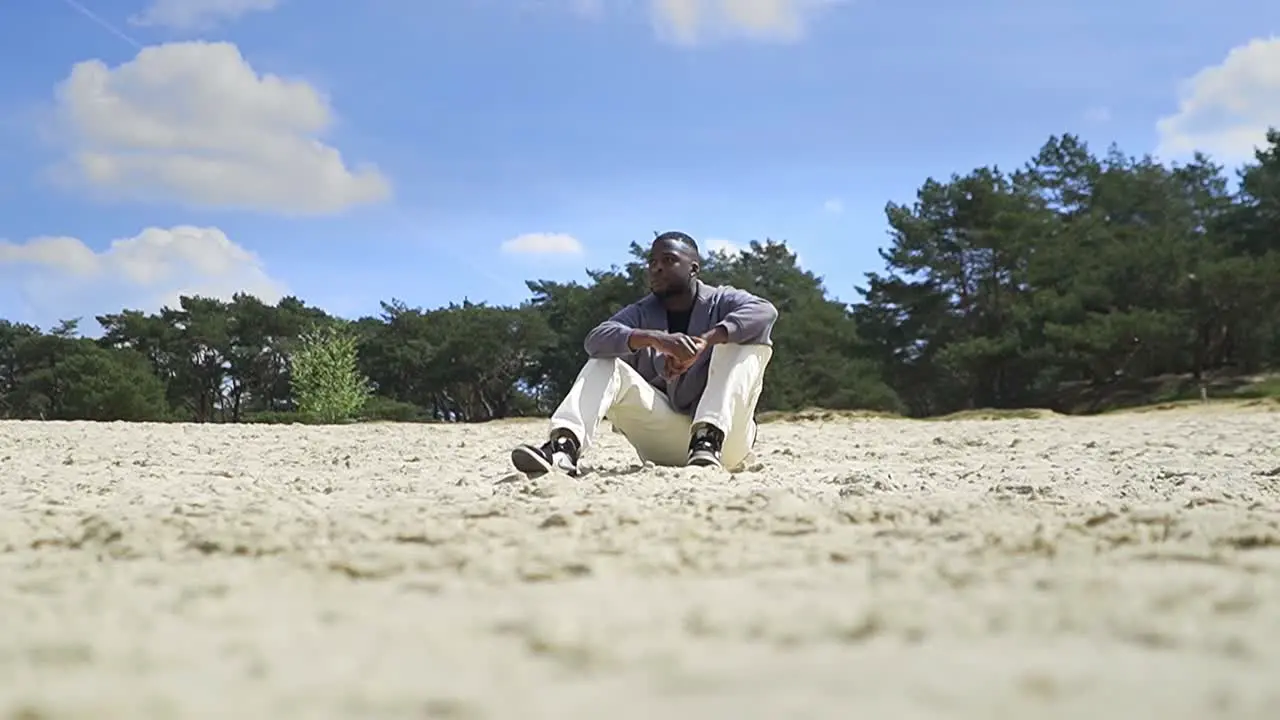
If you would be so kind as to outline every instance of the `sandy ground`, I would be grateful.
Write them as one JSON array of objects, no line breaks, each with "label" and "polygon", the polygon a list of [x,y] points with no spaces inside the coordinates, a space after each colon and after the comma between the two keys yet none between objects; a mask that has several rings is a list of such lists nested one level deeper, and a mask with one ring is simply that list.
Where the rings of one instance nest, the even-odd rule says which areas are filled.
[{"label": "sandy ground", "polygon": [[617,718],[1084,718],[1280,718],[1280,412],[1203,410],[1046,420],[934,422],[876,420],[774,424],[763,427],[757,464],[736,475],[700,469],[642,469],[619,435],[608,434],[582,479],[509,477],[508,447],[541,434],[543,425],[304,427],[0,423],[0,718]]}]

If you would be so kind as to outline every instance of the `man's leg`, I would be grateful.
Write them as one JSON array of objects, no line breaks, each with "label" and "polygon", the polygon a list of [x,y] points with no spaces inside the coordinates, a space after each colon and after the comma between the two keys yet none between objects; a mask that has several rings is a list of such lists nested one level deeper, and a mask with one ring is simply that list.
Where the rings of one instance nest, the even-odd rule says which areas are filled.
[{"label": "man's leg", "polygon": [[660,466],[677,467],[686,465],[688,457],[691,427],[690,418],[672,408],[666,395],[647,383],[642,381],[629,392],[619,396],[606,415],[615,428],[623,434],[635,449],[640,459]]},{"label": "man's leg", "polygon": [[[583,367],[570,390],[551,418],[549,441],[541,447],[521,446],[512,451],[513,465],[526,474],[542,474],[557,466],[568,472],[576,472],[578,456],[593,444],[601,421],[606,417],[628,438],[643,459],[662,464],[683,464],[687,455],[690,424],[688,418],[674,411],[665,397],[652,386],[633,368],[622,360],[608,359],[591,359]],[[670,462],[670,458],[678,458],[678,462]]]},{"label": "man's leg", "polygon": [[724,344],[713,347],[706,388],[696,409],[692,423],[695,431],[708,425],[719,432],[719,437],[712,437],[711,444],[695,449],[695,456],[689,459],[697,464],[714,464],[716,440],[720,440],[719,461],[723,466],[732,470],[743,464],[750,454],[755,441],[757,430],[754,414],[763,386],[764,372],[772,356],[772,346]]}]

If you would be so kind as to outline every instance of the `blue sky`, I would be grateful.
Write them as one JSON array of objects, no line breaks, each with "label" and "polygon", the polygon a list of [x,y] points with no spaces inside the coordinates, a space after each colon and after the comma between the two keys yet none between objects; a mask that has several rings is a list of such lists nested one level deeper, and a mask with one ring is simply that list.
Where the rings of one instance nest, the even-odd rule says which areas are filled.
[{"label": "blue sky", "polygon": [[526,0],[46,0],[5,4],[0,36],[0,317],[40,324],[134,307],[154,310],[180,292],[294,294],[346,317],[370,313],[392,296],[428,308],[463,298],[513,303],[526,297],[525,278],[583,279],[583,269],[625,262],[627,244],[666,229],[683,229],[706,243],[785,239],[838,297],[851,301],[864,272],[879,269],[886,201],[909,202],[922,181],[985,164],[1020,165],[1053,133],[1078,132],[1100,151],[1113,141],[1130,153],[1156,152],[1168,160],[1200,147],[1231,166],[1243,160],[1269,124],[1280,124],[1280,6],[1251,0],[1030,3],[1020,0],[956,3],[866,0]]}]

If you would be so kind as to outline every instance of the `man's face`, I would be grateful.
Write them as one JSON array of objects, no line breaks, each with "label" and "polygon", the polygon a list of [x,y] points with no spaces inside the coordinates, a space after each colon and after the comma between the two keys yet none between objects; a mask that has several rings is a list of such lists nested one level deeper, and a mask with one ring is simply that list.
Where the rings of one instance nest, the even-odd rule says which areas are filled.
[{"label": "man's face", "polygon": [[648,279],[650,290],[659,297],[667,297],[680,294],[690,287],[699,267],[698,262],[692,248],[679,240],[661,239],[652,244],[648,259]]}]

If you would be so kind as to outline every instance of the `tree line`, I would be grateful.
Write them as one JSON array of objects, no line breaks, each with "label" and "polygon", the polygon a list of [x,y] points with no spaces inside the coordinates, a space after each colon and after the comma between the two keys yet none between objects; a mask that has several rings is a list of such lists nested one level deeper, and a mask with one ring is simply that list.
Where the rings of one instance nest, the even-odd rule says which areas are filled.
[{"label": "tree line", "polygon": [[[1215,387],[1280,367],[1280,131],[1270,132],[1254,160],[1232,175],[1203,155],[1170,166],[1111,148],[1099,157],[1074,135],[1054,136],[1020,169],[984,167],[944,180],[927,179],[910,204],[888,203],[889,244],[880,251],[884,269],[867,274],[852,304],[835,299],[783,241],[752,242],[746,250],[706,257],[703,280],[741,287],[771,299],[781,311],[774,335],[778,360],[768,370],[760,410],[861,409],[929,416],[976,408],[1046,407],[1073,412],[1103,409],[1121,397],[1149,397],[1153,387]],[[644,293],[643,245],[633,244],[631,262],[588,272],[588,282],[528,281],[529,299],[512,307],[465,302],[428,310],[386,300],[377,316],[341,320],[292,296],[270,305],[243,293],[228,301],[194,296],[154,313],[126,309],[96,317],[102,336],[83,338],[76,319],[46,330],[0,319],[0,418],[226,422],[288,420],[322,405],[326,417],[464,422],[547,414],[562,397],[586,358],[581,343],[589,328]],[[335,383],[344,387],[342,397],[315,400]]]}]

